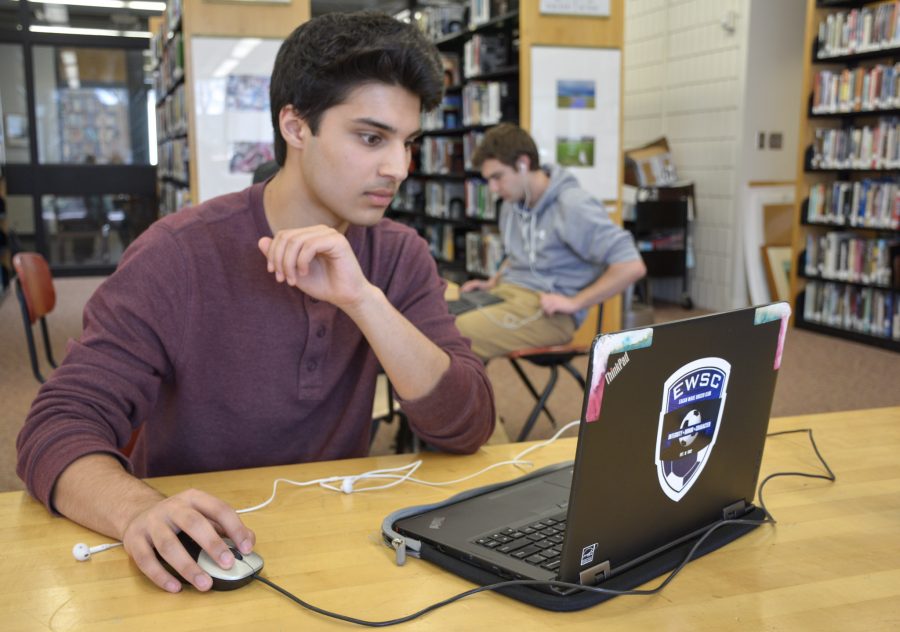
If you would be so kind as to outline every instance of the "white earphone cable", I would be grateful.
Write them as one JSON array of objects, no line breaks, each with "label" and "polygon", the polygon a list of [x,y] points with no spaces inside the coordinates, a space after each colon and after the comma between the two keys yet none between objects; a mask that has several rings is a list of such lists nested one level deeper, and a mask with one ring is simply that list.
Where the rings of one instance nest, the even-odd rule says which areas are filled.
[{"label": "white earphone cable", "polygon": [[[385,489],[399,485],[407,481],[427,486],[438,487],[453,485],[467,481],[496,468],[507,465],[512,465],[521,469],[532,462],[523,460],[527,454],[553,443],[568,429],[579,424],[581,420],[575,420],[562,427],[549,439],[524,450],[511,459],[492,464],[472,474],[452,480],[435,482],[414,478],[413,475],[424,462],[420,459],[403,466],[374,470],[355,475],[333,476],[301,482],[283,478],[276,479],[273,483],[272,493],[268,499],[254,506],[236,510],[238,514],[250,513],[264,508],[274,501],[280,483],[300,487],[318,486],[333,491],[347,494]],[[89,547],[83,543],[76,544],[72,552],[74,557],[80,561],[90,560],[92,554],[122,545],[121,541]],[[387,480],[387,483],[356,488],[356,482],[370,480]]]}]

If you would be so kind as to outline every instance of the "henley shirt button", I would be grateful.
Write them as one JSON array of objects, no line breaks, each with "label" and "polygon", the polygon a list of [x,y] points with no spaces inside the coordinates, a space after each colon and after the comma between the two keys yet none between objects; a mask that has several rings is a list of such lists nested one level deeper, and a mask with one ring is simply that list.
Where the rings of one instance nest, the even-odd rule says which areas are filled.
[{"label": "henley shirt button", "polygon": [[311,303],[315,304],[319,303],[319,300],[314,298],[310,298]]},{"label": "henley shirt button", "polygon": [[323,338],[326,334],[326,328],[323,324],[323,326],[320,326],[316,332],[316,336],[319,338]]},{"label": "henley shirt button", "polygon": [[316,370],[317,366],[317,361],[313,360],[308,361],[307,366],[308,371],[312,372]]}]

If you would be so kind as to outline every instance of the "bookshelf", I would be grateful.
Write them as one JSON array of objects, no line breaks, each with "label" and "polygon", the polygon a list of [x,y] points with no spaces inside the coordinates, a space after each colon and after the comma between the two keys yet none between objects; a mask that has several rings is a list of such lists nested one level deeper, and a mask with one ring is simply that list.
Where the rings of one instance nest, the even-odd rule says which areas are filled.
[{"label": "bookshelf", "polygon": [[794,298],[794,323],[799,327],[900,352],[900,124],[900,2],[844,3],[807,0],[804,91],[809,96],[801,116],[801,141],[798,153],[797,201],[792,247],[791,294]]},{"label": "bookshelf", "polygon": [[[389,216],[414,226],[429,242],[443,276],[456,281],[493,275],[502,254],[497,224],[498,200],[491,195],[479,172],[473,169],[469,158],[486,130],[499,122],[513,122],[531,130],[531,49],[536,46],[557,46],[622,49],[624,26],[624,0],[611,0],[608,18],[541,14],[538,2],[509,0],[462,0],[439,4],[417,3],[409,13],[434,41],[445,60],[445,100],[433,114],[423,117],[421,141],[414,150],[410,176],[395,199]],[[604,331],[616,331],[621,325],[621,302],[618,296],[604,304]],[[620,206],[617,199],[613,219],[621,224]]]},{"label": "bookshelf", "polygon": [[282,39],[310,17],[310,0],[289,0],[283,3],[258,5],[231,3],[210,3],[191,0],[169,0],[165,12],[160,18],[151,20],[150,27],[154,35],[151,41],[156,97],[157,152],[158,160],[157,178],[161,215],[171,213],[187,205],[199,203],[198,158],[198,126],[195,108],[196,81],[192,74],[191,54],[193,37],[272,38]]},{"label": "bookshelf", "polygon": [[436,6],[421,6],[414,12],[416,24],[435,41],[444,62],[445,95],[440,106],[432,112],[423,114],[421,139],[414,151],[410,174],[392,205],[391,214],[394,218],[414,226],[427,241],[443,275],[459,283],[470,277],[490,277],[498,268],[502,251],[497,226],[498,199],[488,189],[487,184],[471,163],[471,157],[486,129],[502,121],[519,123],[518,114],[518,9],[506,3],[480,3],[480,16],[468,2]]}]

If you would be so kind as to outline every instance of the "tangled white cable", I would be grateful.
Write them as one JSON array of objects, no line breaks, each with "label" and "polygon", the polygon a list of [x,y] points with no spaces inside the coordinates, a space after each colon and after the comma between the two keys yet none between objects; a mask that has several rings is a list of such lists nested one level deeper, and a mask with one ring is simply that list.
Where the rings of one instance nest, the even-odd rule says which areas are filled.
[{"label": "tangled white cable", "polygon": [[[511,459],[492,464],[474,473],[454,480],[435,482],[414,478],[413,474],[424,464],[421,459],[400,467],[374,470],[355,475],[334,476],[301,482],[283,478],[276,479],[273,483],[273,491],[269,498],[260,504],[235,511],[239,514],[249,513],[262,509],[274,501],[280,482],[301,488],[316,485],[329,490],[346,494],[386,489],[399,485],[406,481],[433,487],[449,486],[469,480],[498,467],[510,465],[522,468],[533,464],[529,461],[522,460],[524,456],[536,450],[551,444],[563,433],[580,422],[575,420],[560,428],[550,439],[534,445],[524,450]],[[80,542],[73,547],[73,556],[80,561],[88,561],[92,554],[122,545],[121,541],[90,547],[86,544]],[[385,480],[390,481],[379,485],[356,487],[358,481]]]}]

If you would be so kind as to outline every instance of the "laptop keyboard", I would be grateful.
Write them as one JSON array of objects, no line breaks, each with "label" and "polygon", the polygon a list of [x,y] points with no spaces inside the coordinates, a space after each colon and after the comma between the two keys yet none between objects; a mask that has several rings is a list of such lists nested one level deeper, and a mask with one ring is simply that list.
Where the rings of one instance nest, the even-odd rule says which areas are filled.
[{"label": "laptop keyboard", "polygon": [[561,564],[560,557],[565,535],[566,521],[566,514],[562,513],[556,516],[515,528],[507,528],[475,540],[477,544],[545,569],[556,572]]}]

